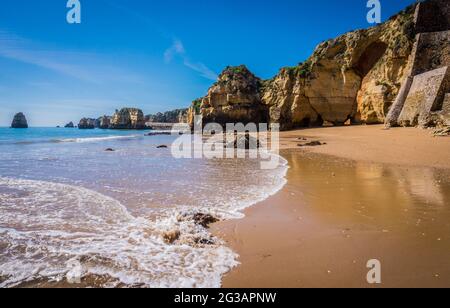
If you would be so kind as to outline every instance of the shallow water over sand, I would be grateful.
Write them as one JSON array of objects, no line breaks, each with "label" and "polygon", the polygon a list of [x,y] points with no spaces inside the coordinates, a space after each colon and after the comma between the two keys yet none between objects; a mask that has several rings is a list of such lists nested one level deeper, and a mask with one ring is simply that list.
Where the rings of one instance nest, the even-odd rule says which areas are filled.
[{"label": "shallow water over sand", "polygon": [[[68,278],[81,276],[82,286],[219,287],[222,275],[237,264],[235,253],[223,245],[204,228],[183,217],[195,213],[208,213],[223,219],[240,216],[240,210],[266,198],[284,185],[286,166],[282,165],[276,170],[262,171],[257,160],[228,160],[174,159],[169,149],[157,149],[157,145],[170,145],[175,138],[171,136],[144,137],[142,133],[130,132],[86,131],[70,131],[66,134],[52,129],[36,132],[30,129],[31,138],[27,138],[26,131],[16,131],[21,136],[11,136],[11,129],[1,136],[0,171],[0,287],[18,286],[65,285]],[[174,245],[167,245],[162,238],[165,231],[181,231],[180,240]],[[113,148],[115,152],[105,152],[105,148]]]}]

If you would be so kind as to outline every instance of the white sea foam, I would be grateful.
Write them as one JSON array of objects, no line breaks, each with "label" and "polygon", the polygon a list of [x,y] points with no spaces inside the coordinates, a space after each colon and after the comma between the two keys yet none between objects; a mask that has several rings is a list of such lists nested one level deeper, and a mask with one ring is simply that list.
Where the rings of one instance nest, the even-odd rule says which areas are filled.
[{"label": "white sea foam", "polygon": [[[254,183],[243,188],[238,185],[217,184],[214,194],[193,207],[179,205],[147,218],[133,216],[122,203],[108,196],[82,187],[51,182],[0,177],[0,287],[11,287],[30,281],[45,279],[58,281],[94,275],[111,277],[105,286],[188,287],[220,287],[222,275],[238,264],[236,254],[208,232],[205,228],[196,225],[191,219],[179,219],[199,212],[211,214],[222,219],[243,218],[242,210],[269,197],[279,191],[286,184],[287,161],[280,157],[281,166],[275,170],[264,172],[263,184]],[[173,246],[163,242],[162,233],[178,229],[182,236]],[[213,181],[198,185],[216,185]],[[78,261],[81,267],[69,266]],[[205,246],[199,240],[208,242]]]},{"label": "white sea foam", "polygon": [[[124,206],[115,200],[87,189],[66,185],[46,182],[5,178],[0,177],[1,200],[0,205],[0,228],[2,253],[0,257],[0,277],[3,277],[0,287],[10,287],[24,282],[42,278],[61,280],[72,273],[72,268],[67,265],[75,259],[80,262],[84,275],[107,275],[117,282],[127,285],[142,285],[150,287],[220,287],[221,276],[237,264],[235,254],[229,249],[220,245],[212,245],[198,248],[187,245],[168,245],[161,239],[161,230],[173,229],[174,216],[152,221],[131,216]],[[193,226],[192,222],[177,222],[184,232],[207,232],[203,229]]]},{"label": "white sea foam", "polygon": [[97,142],[113,140],[129,140],[141,137],[141,135],[129,135],[127,136],[115,136],[95,137],[74,138],[68,138],[64,139],[56,140],[56,142],[67,143],[82,143]]}]

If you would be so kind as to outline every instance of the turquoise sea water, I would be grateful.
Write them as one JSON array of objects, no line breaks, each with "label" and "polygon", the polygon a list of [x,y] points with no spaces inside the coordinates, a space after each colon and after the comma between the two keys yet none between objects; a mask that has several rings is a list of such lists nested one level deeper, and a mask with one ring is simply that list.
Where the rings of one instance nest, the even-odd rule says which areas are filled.
[{"label": "turquoise sea water", "polygon": [[[220,287],[221,276],[237,264],[236,255],[205,229],[195,224],[191,216],[196,213],[208,213],[223,219],[241,216],[240,210],[266,198],[280,189],[285,184],[286,164],[281,164],[276,170],[260,170],[258,160],[236,159],[175,159],[171,154],[170,146],[177,136],[144,136],[144,131],[85,130],[58,128],[38,128],[20,129],[0,128],[0,287],[20,286],[25,284],[62,283],[75,277],[92,286],[207,287]],[[164,241],[164,234],[171,231],[180,231],[180,239],[171,245]],[[158,145],[168,145],[169,149],[158,149]],[[113,148],[115,152],[105,152],[106,148]]]},{"label": "turquoise sea water", "polygon": [[8,144],[21,143],[55,142],[61,142],[67,140],[71,140],[85,138],[100,138],[120,136],[133,136],[137,135],[137,131],[100,130],[101,129],[86,130],[82,130],[74,128],[40,128],[18,129],[13,129],[4,127],[0,127],[0,145]]}]

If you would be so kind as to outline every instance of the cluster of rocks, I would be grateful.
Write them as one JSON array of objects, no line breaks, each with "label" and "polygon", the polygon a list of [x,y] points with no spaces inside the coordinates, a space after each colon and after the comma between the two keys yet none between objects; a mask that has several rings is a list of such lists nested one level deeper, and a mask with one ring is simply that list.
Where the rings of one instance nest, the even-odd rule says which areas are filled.
[{"label": "cluster of rocks", "polygon": [[170,111],[169,111],[162,113],[150,114],[145,116],[145,122],[148,123],[186,123],[187,121],[186,117],[187,117],[188,110],[187,108],[185,109],[177,109]]},{"label": "cluster of rocks", "polygon": [[93,129],[95,128],[96,120],[91,118],[82,118],[79,123],[78,126],[79,129]]},{"label": "cluster of rocks", "polygon": [[247,133],[245,134],[235,134],[234,141],[231,142],[226,145],[226,148],[238,149],[243,150],[254,150],[258,149],[262,146],[261,145],[260,141],[256,138],[251,136],[251,135]]},{"label": "cluster of rocks", "polygon": [[123,108],[120,110],[116,110],[113,116],[107,116],[105,115],[96,119],[92,118],[84,118],[80,120],[78,128],[83,129],[92,129],[96,128],[103,129],[129,129],[138,130],[152,128],[156,125],[158,130],[159,129],[167,128],[163,125],[166,125],[168,129],[172,128],[172,125],[178,123],[187,123],[188,109],[178,109],[164,113],[160,113],[153,115],[149,115],[145,116],[141,109],[135,108]]},{"label": "cluster of rocks", "polygon": [[177,223],[187,223],[191,226],[182,233],[178,227],[174,229],[163,233],[162,236],[163,240],[168,244],[182,244],[189,245],[197,247],[203,247],[215,244],[215,240],[211,235],[204,231],[212,224],[219,221],[219,219],[209,214],[201,213],[182,213],[177,216]]},{"label": "cluster of rocks", "polygon": [[383,24],[366,30],[353,31],[331,40],[321,43],[310,58],[296,66],[281,69],[278,75],[269,80],[261,80],[249,71],[245,66],[227,67],[220,75],[217,82],[211,86],[206,96],[193,102],[187,116],[188,121],[192,127],[195,114],[203,115],[204,125],[213,122],[222,124],[239,122],[246,123],[279,123],[283,130],[300,127],[317,126],[329,126],[351,124],[383,124],[408,126],[443,125],[449,122],[448,117],[450,107],[449,92],[449,38],[450,2],[446,0],[429,0],[412,5]]},{"label": "cluster of rocks", "polygon": [[79,129],[93,129],[97,128],[102,129],[144,129],[146,128],[144,115],[141,109],[133,108],[124,108],[120,110],[117,110],[113,116],[107,116],[105,115],[96,119],[92,118],[82,118],[79,123],[78,126]]},{"label": "cluster of rocks", "polygon": [[11,128],[28,128],[28,123],[26,118],[24,114],[20,112],[21,113],[17,113],[14,117],[11,126]]}]

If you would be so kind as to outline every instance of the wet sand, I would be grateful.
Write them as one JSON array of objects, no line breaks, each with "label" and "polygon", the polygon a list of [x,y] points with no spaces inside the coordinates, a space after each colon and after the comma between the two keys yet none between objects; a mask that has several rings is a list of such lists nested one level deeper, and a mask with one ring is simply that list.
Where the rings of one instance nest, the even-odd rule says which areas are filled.
[{"label": "wet sand", "polygon": [[[246,219],[222,222],[213,226],[213,232],[227,242],[240,256],[241,265],[225,276],[223,287],[370,287],[366,280],[368,259],[379,259],[382,264],[382,287],[450,287],[450,159],[448,154],[450,149],[450,138],[433,138],[428,131],[412,129],[393,129],[386,131],[379,126],[361,126],[303,130],[281,134],[282,155],[289,161],[288,184],[276,195],[245,211]],[[312,148],[298,149],[299,137],[306,137],[310,140],[319,140],[328,144]]]}]

